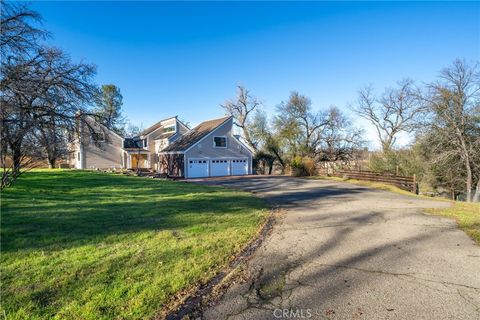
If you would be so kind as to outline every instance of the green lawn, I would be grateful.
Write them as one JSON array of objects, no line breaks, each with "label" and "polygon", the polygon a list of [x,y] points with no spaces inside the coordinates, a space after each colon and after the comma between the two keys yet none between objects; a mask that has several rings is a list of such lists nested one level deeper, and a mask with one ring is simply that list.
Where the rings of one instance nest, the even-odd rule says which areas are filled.
[{"label": "green lawn", "polygon": [[228,263],[234,253],[238,251],[255,235],[268,213],[264,202],[247,193],[186,183],[81,171],[44,170],[24,174],[14,187],[7,189],[2,193],[1,214],[1,316],[5,312],[7,319],[148,319],[168,303],[175,293],[188,290],[210,278]]}]

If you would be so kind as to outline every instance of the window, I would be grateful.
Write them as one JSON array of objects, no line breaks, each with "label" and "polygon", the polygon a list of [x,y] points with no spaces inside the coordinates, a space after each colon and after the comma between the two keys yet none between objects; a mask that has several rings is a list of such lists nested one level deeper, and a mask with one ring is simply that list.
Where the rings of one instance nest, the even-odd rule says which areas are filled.
[{"label": "window", "polygon": [[175,128],[177,126],[173,125],[172,126],[166,127],[165,127],[163,131],[164,133],[176,131]]},{"label": "window", "polygon": [[92,135],[93,140],[98,143],[99,142],[105,142],[106,138],[105,137],[105,132],[101,131],[99,132],[93,132]]},{"label": "window", "polygon": [[227,137],[214,137],[214,147],[219,148],[226,148],[227,146]]},{"label": "window", "polygon": [[78,151],[77,156],[78,161],[80,161],[80,151],[79,153]]}]

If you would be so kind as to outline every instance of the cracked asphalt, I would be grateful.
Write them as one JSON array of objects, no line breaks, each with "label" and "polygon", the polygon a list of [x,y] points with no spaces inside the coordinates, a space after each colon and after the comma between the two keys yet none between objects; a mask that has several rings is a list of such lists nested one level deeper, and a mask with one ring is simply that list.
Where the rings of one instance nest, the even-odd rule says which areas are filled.
[{"label": "cracked asphalt", "polygon": [[245,281],[233,284],[215,304],[206,309],[201,318],[207,319],[480,319],[480,248],[449,219],[422,214],[422,209],[447,206],[448,203],[420,199],[329,180],[314,180],[285,177],[257,177],[208,179],[198,182],[206,184],[228,186],[251,191],[284,209],[284,215],[275,225],[271,234],[247,263]]}]

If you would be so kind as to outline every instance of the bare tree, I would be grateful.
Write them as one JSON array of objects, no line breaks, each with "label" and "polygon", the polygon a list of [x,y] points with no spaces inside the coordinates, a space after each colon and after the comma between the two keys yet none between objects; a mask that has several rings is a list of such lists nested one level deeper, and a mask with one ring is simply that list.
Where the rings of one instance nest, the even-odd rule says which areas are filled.
[{"label": "bare tree", "polygon": [[349,119],[337,107],[330,107],[328,111],[328,120],[322,132],[321,159],[325,161],[334,162],[339,160],[348,162],[354,160],[358,151],[362,149],[365,142],[363,138],[363,130],[354,127]]},{"label": "bare tree", "polygon": [[282,142],[282,138],[277,131],[272,129],[265,112],[257,109],[249,126],[251,137],[259,143],[257,145],[258,149],[255,155],[255,158],[264,164],[268,165],[269,169],[267,173],[271,174],[273,169],[274,161],[278,161],[283,171],[287,165],[284,159],[284,154]]},{"label": "bare tree", "polygon": [[58,128],[55,117],[50,117],[50,121],[46,120],[44,121],[44,125],[38,128],[38,139],[41,144],[40,146],[44,151],[43,157],[45,157],[47,161],[49,168],[55,168],[58,160],[59,159],[67,157],[69,152],[68,148],[69,138],[69,132],[64,128]]},{"label": "bare tree", "polygon": [[[50,129],[74,132],[78,127],[78,112],[87,113],[88,104],[97,95],[97,88],[92,82],[95,71],[95,66],[82,63],[72,63],[69,57],[59,49],[42,47],[38,41],[40,32],[29,24],[29,18],[39,19],[38,15],[29,11],[21,12],[27,8],[21,5],[20,7],[7,7],[8,11],[2,11],[2,26],[9,23],[13,25],[9,30],[23,29],[28,31],[11,31],[9,35],[4,35],[2,27],[2,57],[0,71],[0,102],[1,106],[0,131],[2,142],[2,163],[4,167],[2,174],[2,188],[9,185],[24,171],[29,169],[41,146],[45,146],[48,142],[42,139],[42,134]],[[88,129],[95,130],[92,126],[86,124]]]},{"label": "bare tree", "polygon": [[125,130],[124,135],[125,138],[133,138],[140,135],[141,133],[144,129],[143,125],[138,126],[130,122],[127,122],[125,126]]},{"label": "bare tree", "polygon": [[275,120],[275,125],[281,136],[288,141],[290,148],[290,152],[294,155],[299,154],[314,157],[318,154],[322,136],[322,129],[328,124],[328,120],[326,114],[321,112],[315,112],[312,110],[311,101],[308,97],[302,95],[297,92],[292,92],[288,101],[281,103],[278,107],[278,114]]},{"label": "bare tree", "polygon": [[385,153],[391,151],[394,146],[399,133],[411,130],[416,124],[416,119],[424,110],[419,97],[419,93],[412,80],[407,79],[399,82],[397,88],[387,89],[382,96],[378,97],[375,95],[371,86],[364,88],[359,91],[359,96],[357,104],[353,109],[359,116],[367,120],[373,125],[376,130],[377,136]]},{"label": "bare tree", "polygon": [[41,16],[35,11],[30,10],[25,4],[18,3],[14,3],[2,0],[0,3],[1,7],[0,27],[0,53],[3,59],[5,59],[12,55],[28,55],[31,51],[33,49],[37,47],[39,41],[49,36],[49,33],[33,25],[41,22]]},{"label": "bare tree", "polygon": [[249,127],[250,116],[254,111],[259,109],[263,104],[255,97],[250,94],[250,91],[243,86],[239,85],[237,88],[237,97],[234,99],[226,101],[226,102],[220,106],[225,109],[225,111],[235,119],[235,125],[241,129],[245,140],[248,144],[254,151],[258,151],[258,141],[254,140],[250,132]]},{"label": "bare tree", "polygon": [[469,65],[463,60],[455,60],[451,66],[442,70],[440,74],[440,80],[429,85],[429,93],[424,96],[432,116],[427,130],[436,135],[436,139],[432,140],[432,143],[438,142],[432,147],[436,147],[433,161],[438,162],[451,162],[451,159],[459,159],[458,167],[464,169],[466,197],[467,201],[471,201],[474,178],[478,176],[480,153],[480,115],[479,111],[480,87],[480,76],[477,64]]}]

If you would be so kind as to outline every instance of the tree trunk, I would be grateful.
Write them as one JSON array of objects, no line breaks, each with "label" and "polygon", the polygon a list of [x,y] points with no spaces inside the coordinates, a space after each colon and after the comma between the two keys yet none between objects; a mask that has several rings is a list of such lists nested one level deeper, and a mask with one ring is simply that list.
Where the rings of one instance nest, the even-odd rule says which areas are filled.
[{"label": "tree trunk", "polygon": [[19,147],[15,147],[17,148],[12,148],[12,153],[13,173],[15,174],[19,172],[21,168],[21,157],[22,159],[21,151]]},{"label": "tree trunk", "polygon": [[480,202],[480,177],[479,179],[476,186],[476,190],[472,200],[474,202]]},{"label": "tree trunk", "polygon": [[466,167],[467,171],[466,184],[467,191],[466,192],[466,200],[467,202],[471,202],[472,200],[472,193],[471,195],[472,187],[472,171],[470,165],[470,164],[467,160]]},{"label": "tree trunk", "polygon": [[56,162],[56,158],[54,157],[48,157],[48,165],[50,169],[51,169],[55,168]]},{"label": "tree trunk", "polygon": [[272,151],[273,152],[277,159],[280,163],[282,167],[283,171],[285,168],[285,163],[281,157],[277,149],[276,148],[272,148],[271,152]]}]

